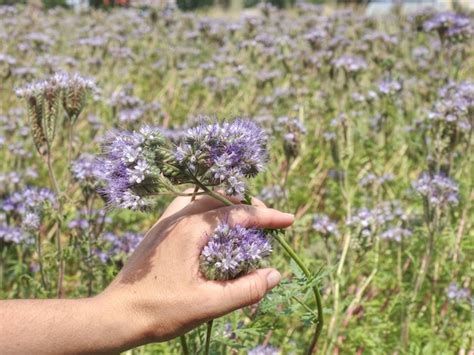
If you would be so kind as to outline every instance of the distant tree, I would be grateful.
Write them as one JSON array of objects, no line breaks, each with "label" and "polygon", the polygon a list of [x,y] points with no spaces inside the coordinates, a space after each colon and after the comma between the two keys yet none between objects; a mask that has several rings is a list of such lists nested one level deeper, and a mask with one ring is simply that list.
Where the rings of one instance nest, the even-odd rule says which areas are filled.
[{"label": "distant tree", "polygon": [[214,4],[214,0],[178,0],[176,1],[177,5],[181,10],[186,11],[194,10],[199,8],[212,6]]}]

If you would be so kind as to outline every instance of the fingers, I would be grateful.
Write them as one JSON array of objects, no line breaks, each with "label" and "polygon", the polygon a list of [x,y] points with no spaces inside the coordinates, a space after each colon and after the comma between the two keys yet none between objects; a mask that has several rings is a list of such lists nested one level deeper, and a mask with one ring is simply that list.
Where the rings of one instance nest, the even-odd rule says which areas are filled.
[{"label": "fingers", "polygon": [[239,224],[245,227],[267,228],[272,229],[285,228],[291,225],[294,221],[294,215],[269,208],[258,207],[246,205],[236,205],[234,206],[229,206],[217,209],[204,213],[203,217],[209,221],[215,220],[213,222],[226,221],[231,225]]},{"label": "fingers", "polygon": [[[161,219],[166,218],[183,210],[186,208],[186,214],[196,214],[201,213],[225,206],[223,203],[207,195],[197,195],[192,202],[192,196],[180,196],[175,198],[168,207],[161,217]],[[252,205],[259,207],[267,207],[263,202],[256,198],[252,198]],[[222,191],[217,191],[228,199],[235,204],[240,204],[240,199],[233,197],[229,196],[225,196]],[[188,189],[183,192],[187,194],[192,194],[194,191],[193,187]],[[202,193],[202,190],[198,191]]]},{"label": "fingers", "polygon": [[268,291],[275,287],[281,281],[281,275],[277,270],[270,268],[260,269],[234,280],[228,281],[208,281],[205,286],[210,302],[211,312],[216,314],[212,316],[220,316],[228,313],[240,308],[254,304],[260,301]]},{"label": "fingers", "polygon": [[260,207],[266,207],[266,204],[262,201],[258,199],[253,197],[251,201],[251,203],[253,206]]},{"label": "fingers", "polygon": [[[174,199],[168,207],[161,217],[163,219],[175,214],[183,211],[186,209],[186,214],[193,214],[200,213],[217,208],[224,206],[223,203],[205,195],[197,195],[194,201],[191,200],[193,196],[181,196]],[[187,193],[191,193],[195,190],[189,189],[184,192]]]}]

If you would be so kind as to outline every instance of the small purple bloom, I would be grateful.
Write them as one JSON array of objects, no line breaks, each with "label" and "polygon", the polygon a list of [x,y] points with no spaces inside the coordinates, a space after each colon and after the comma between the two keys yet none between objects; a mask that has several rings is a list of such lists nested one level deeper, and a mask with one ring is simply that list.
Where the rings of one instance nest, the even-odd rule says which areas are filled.
[{"label": "small purple bloom", "polygon": [[314,215],[313,218],[312,228],[317,232],[325,236],[331,236],[329,235],[339,236],[339,231],[336,223],[330,219],[327,215]]},{"label": "small purple bloom", "polygon": [[277,355],[281,354],[280,350],[278,350],[278,349],[268,345],[260,345],[248,351],[247,355]]},{"label": "small purple bloom", "polygon": [[459,189],[457,184],[446,176],[440,175],[434,175],[432,176],[424,172],[418,180],[413,183],[413,187],[417,192],[428,200],[430,204],[436,206],[457,205],[459,201]]},{"label": "small purple bloom", "polygon": [[455,282],[451,282],[447,289],[447,295],[448,299],[457,302],[464,301],[462,300],[467,300],[470,298],[470,294],[469,289],[462,287],[461,287]]},{"label": "small purple bloom", "polygon": [[335,68],[341,68],[345,70],[346,72],[351,73],[355,73],[360,72],[367,69],[368,67],[367,62],[361,57],[345,55],[343,55],[338,58],[333,60],[332,63]]}]

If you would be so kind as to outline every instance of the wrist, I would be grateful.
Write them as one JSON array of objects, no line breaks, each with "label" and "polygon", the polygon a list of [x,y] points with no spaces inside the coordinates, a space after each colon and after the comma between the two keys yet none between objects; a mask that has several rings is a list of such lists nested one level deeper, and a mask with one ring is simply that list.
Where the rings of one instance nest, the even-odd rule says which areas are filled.
[{"label": "wrist", "polygon": [[100,327],[100,332],[104,340],[104,350],[117,351],[122,351],[145,344],[149,338],[147,325],[143,316],[120,294],[114,295],[107,292],[89,299],[95,315]]}]

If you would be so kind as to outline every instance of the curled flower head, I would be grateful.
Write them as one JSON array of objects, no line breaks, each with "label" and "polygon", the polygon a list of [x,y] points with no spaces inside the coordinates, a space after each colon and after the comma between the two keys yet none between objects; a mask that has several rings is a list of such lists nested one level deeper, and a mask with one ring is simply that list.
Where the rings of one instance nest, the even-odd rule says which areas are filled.
[{"label": "curled flower head", "polygon": [[262,265],[264,258],[270,255],[272,251],[271,243],[263,230],[252,228],[248,228],[238,225],[231,227],[226,223],[220,223],[212,234],[207,244],[202,250],[200,258],[200,267],[201,271],[208,279],[215,280],[229,280],[248,273],[256,269]]},{"label": "curled flower head", "polygon": [[263,170],[267,159],[267,152],[266,147],[267,137],[264,131],[254,122],[246,119],[237,119],[231,122],[206,124],[204,123],[188,130],[183,139],[183,143],[178,146],[175,152],[175,157],[182,172],[187,175],[191,182],[196,179],[206,186],[224,185],[227,194],[242,196],[247,188],[243,178],[253,177]]},{"label": "curled flower head", "polygon": [[86,102],[87,95],[93,92],[97,92],[97,88],[93,80],[82,76],[76,73],[71,75],[66,73],[56,74],[57,80],[61,83],[64,93],[62,100],[63,107],[67,114],[69,119],[73,122],[77,119],[84,107]]},{"label": "curled flower head", "polygon": [[290,118],[286,116],[278,117],[276,126],[274,131],[282,132],[283,144],[284,151],[287,157],[289,158],[298,156],[300,150],[301,142],[303,137],[306,133],[306,129],[302,122],[295,118]]},{"label": "curled flower head", "polygon": [[84,107],[87,93],[96,89],[95,85],[90,79],[86,79],[77,74],[71,75],[64,73],[57,73],[46,79],[31,83],[22,88],[16,90],[17,96],[25,99],[27,103],[28,115],[32,134],[34,142],[38,151],[42,155],[46,155],[49,151],[55,136],[56,127],[59,115],[60,103],[73,123]]}]

